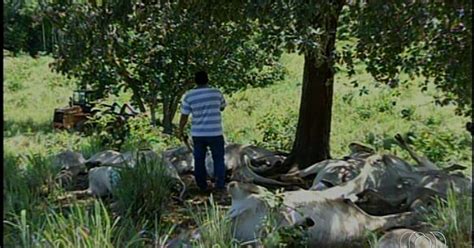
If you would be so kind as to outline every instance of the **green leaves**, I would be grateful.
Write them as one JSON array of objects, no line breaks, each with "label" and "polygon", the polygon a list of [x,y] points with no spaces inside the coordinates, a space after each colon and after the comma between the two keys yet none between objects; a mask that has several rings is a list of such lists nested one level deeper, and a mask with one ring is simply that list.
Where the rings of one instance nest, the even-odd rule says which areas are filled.
[{"label": "green leaves", "polygon": [[[438,88],[440,95],[437,101],[442,105],[456,103],[458,114],[471,115],[472,81],[472,1],[461,1],[454,3],[447,3],[443,1],[433,1],[423,2],[417,1],[407,2],[403,1],[377,2],[364,3],[363,1],[357,1],[351,5],[343,11],[339,37],[354,37],[357,41],[354,46],[356,57],[367,64],[367,71],[373,75],[376,80],[386,83],[397,78],[400,73],[408,73],[411,77],[421,76],[433,81]],[[341,60],[350,67],[353,66],[353,61],[349,60]],[[425,89],[426,84],[421,84],[422,88]]]}]

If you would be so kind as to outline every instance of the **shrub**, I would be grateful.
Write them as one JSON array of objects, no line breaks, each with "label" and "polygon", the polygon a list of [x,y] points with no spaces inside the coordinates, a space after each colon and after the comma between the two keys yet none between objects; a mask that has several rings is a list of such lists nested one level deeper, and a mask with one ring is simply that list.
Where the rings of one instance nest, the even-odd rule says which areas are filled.
[{"label": "shrub", "polygon": [[371,118],[373,115],[372,110],[371,112],[370,107],[364,106],[360,106],[355,108],[355,112],[359,115],[360,118],[364,120],[367,119]]},{"label": "shrub", "polygon": [[414,106],[410,106],[406,108],[405,108],[400,111],[400,114],[403,119],[412,120],[415,114],[415,108]]},{"label": "shrub", "polygon": [[[57,170],[53,169],[51,165],[50,160],[39,154],[29,154],[22,159],[7,153],[4,157],[4,170],[5,174],[4,189],[4,223],[5,233],[4,235],[6,244],[18,245],[20,243],[22,247],[32,247],[33,243],[33,232],[38,226],[44,216],[38,215],[33,215],[27,221],[26,214],[30,212],[37,213],[42,211],[44,206],[50,195],[58,190],[58,187],[54,180]],[[23,169],[19,165],[24,164]]]},{"label": "shrub", "polygon": [[87,132],[91,132],[94,136],[98,137],[104,147],[108,147],[114,149],[120,149],[125,140],[128,135],[129,131],[129,124],[118,119],[121,118],[112,113],[111,112],[109,107],[99,105],[93,109],[97,112],[93,116],[89,121],[90,124],[93,128]]},{"label": "shrub", "polygon": [[379,134],[370,131],[365,135],[365,139],[364,142],[373,147],[376,151],[386,150],[390,150],[393,148],[392,147],[396,146],[396,142],[394,138],[393,139],[393,135],[385,133]]},{"label": "shrub", "polygon": [[[31,209],[37,206],[37,203],[41,200],[40,197],[48,195],[58,189],[58,185],[56,184],[54,179],[58,172],[58,170],[52,167],[49,159],[39,154],[28,154],[22,159],[7,153],[4,158],[4,163],[5,175],[4,188],[5,212],[11,212],[19,213],[20,210],[25,209]],[[19,164],[24,164],[22,169]]]},{"label": "shrub", "polygon": [[162,150],[170,147],[179,145],[179,141],[176,137],[166,134],[162,133],[161,130],[151,125],[148,118],[141,116],[135,118],[129,119],[128,123],[129,127],[129,133],[125,141],[123,146],[123,150],[146,149],[152,148],[158,150]]}]

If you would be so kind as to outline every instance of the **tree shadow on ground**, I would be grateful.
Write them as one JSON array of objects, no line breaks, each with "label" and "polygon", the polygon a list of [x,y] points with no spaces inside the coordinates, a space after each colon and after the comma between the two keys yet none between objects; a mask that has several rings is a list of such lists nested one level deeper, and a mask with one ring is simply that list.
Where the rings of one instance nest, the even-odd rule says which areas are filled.
[{"label": "tree shadow on ground", "polygon": [[4,127],[3,129],[4,137],[12,137],[19,134],[44,133],[50,133],[53,131],[52,124],[51,122],[37,122],[32,119],[28,119],[26,120],[16,121],[8,120],[4,120]]}]

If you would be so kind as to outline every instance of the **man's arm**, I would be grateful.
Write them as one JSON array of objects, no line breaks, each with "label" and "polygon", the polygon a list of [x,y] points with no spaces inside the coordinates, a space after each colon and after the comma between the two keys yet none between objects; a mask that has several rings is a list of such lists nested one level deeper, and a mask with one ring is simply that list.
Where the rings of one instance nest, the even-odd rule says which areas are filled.
[{"label": "man's arm", "polygon": [[222,93],[221,94],[221,100],[220,111],[223,111],[225,108],[227,104],[224,97]]},{"label": "man's arm", "polygon": [[178,134],[177,132],[178,138],[183,139],[183,131],[186,124],[188,120],[188,117],[191,112],[191,107],[186,100],[186,94],[183,98],[182,102],[181,111],[181,115],[179,123]]},{"label": "man's arm", "polygon": [[180,122],[179,120],[178,136],[180,138],[184,138],[183,135],[184,135],[183,131],[186,124],[188,120],[188,116],[190,115],[182,114],[181,113]]}]

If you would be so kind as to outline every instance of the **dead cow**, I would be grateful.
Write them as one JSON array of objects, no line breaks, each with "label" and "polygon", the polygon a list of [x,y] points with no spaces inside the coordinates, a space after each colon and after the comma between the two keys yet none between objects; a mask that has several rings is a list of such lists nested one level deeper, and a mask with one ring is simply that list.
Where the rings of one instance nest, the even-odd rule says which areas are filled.
[{"label": "dead cow", "polygon": [[[285,186],[289,184],[282,182],[259,175],[254,171],[264,172],[272,169],[279,165],[282,160],[281,156],[274,154],[268,150],[251,145],[247,145],[231,143],[232,144],[226,144],[224,158],[227,172],[231,179],[239,181],[270,185]],[[185,147],[181,147],[179,148],[171,149],[164,152],[163,155],[168,164],[172,164],[177,170],[181,174],[193,171],[194,169],[194,160],[191,151]],[[205,164],[208,176],[212,178],[214,175],[214,167],[211,154],[208,151]],[[252,161],[260,164],[256,166],[252,165]]]},{"label": "dead cow", "polygon": [[[414,220],[410,213],[406,213],[383,216],[370,216],[350,201],[326,194],[322,191],[313,191],[299,190],[283,193],[283,205],[278,212],[281,226],[294,226],[304,224],[308,226],[306,230],[309,236],[308,243],[309,247],[342,245],[361,238],[366,230],[385,230],[393,227],[410,225]],[[273,195],[264,188],[255,185],[236,182],[232,182],[227,186],[232,198],[232,205],[229,213],[232,220],[234,237],[239,241],[248,242],[260,238],[260,228],[266,215],[268,215],[271,205],[269,200]]]},{"label": "dead cow", "polygon": [[89,172],[88,178],[89,180],[89,185],[88,192],[93,195],[99,197],[103,197],[111,194],[117,182],[119,177],[119,173],[116,168],[109,166],[104,166],[100,167],[92,168]]},{"label": "dead cow", "polygon": [[85,161],[86,161],[81,153],[75,152],[67,150],[58,154],[53,157],[52,164],[56,169],[60,170],[59,174],[56,177],[60,184],[68,184],[72,182],[80,173],[86,171]]},{"label": "dead cow", "polygon": [[86,160],[85,165],[90,169],[94,167],[105,166],[121,166],[121,164],[126,162],[126,161],[122,153],[112,150],[105,150],[107,151],[102,151],[95,154],[90,158]]},{"label": "dead cow", "polygon": [[107,164],[104,166],[93,168],[89,171],[89,187],[88,192],[96,196],[102,197],[111,194],[119,178],[119,170],[122,168],[133,168],[136,166],[140,166],[140,163],[153,163],[157,166],[164,166],[166,175],[176,180],[181,185],[181,189],[179,199],[182,199],[186,189],[185,184],[181,179],[174,166],[170,164],[153,151],[149,150],[141,150],[136,153],[128,152],[121,155],[121,157],[128,163],[122,163],[114,164],[116,163]]}]

